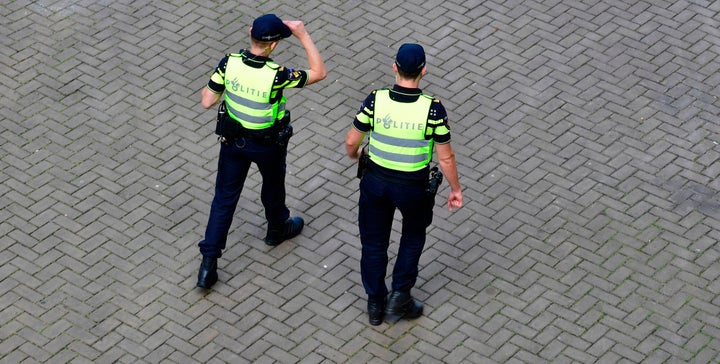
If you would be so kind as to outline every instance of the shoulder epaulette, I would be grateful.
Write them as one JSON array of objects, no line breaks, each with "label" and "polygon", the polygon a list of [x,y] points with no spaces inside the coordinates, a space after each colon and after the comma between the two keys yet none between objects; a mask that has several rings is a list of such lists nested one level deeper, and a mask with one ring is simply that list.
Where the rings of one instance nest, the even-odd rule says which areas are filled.
[{"label": "shoulder epaulette", "polygon": [[271,60],[269,60],[265,62],[265,66],[269,67],[270,68],[276,70],[284,68],[275,62]]}]

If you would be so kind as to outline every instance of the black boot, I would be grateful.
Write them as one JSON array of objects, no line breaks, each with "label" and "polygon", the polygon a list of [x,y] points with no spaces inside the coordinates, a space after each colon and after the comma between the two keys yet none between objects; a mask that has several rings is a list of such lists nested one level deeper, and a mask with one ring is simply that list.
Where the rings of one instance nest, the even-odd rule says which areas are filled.
[{"label": "black boot", "polygon": [[386,319],[390,322],[398,322],[401,318],[412,319],[417,318],[421,316],[423,312],[423,304],[412,297],[409,292],[405,292],[393,291],[390,295],[388,299],[385,311]]},{"label": "black boot", "polygon": [[274,246],[278,245],[286,240],[290,239],[298,235],[302,231],[304,224],[304,220],[299,217],[293,217],[286,220],[284,224],[278,227],[269,228],[267,234],[265,238],[265,242],[267,245]]},{"label": "black boot", "polygon": [[198,277],[197,287],[208,289],[217,282],[218,278],[217,269],[217,258],[204,256],[199,270]]},{"label": "black boot", "polygon": [[367,307],[369,318],[369,323],[374,326],[380,325],[383,321],[384,316],[385,312],[385,302],[384,298],[381,300],[377,300],[369,299],[367,303]]}]

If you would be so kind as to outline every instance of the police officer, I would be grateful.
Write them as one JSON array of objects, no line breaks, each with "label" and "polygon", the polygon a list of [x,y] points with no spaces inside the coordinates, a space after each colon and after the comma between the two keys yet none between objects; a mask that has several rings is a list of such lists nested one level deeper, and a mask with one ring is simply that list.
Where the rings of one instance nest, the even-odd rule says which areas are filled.
[{"label": "police officer", "polygon": [[[226,245],[227,236],[240,195],[251,164],[255,163],[263,178],[261,197],[267,223],[267,233],[264,240],[267,245],[274,246],[299,234],[305,223],[301,217],[290,217],[285,202],[286,151],[289,127],[289,113],[285,108],[286,101],[282,91],[287,88],[301,88],[326,78],[326,69],[322,58],[302,21],[283,21],[274,14],[266,14],[255,19],[250,29],[251,47],[236,54],[227,54],[218,64],[207,85],[201,92],[201,104],[206,110],[214,106],[222,97],[226,111],[225,117],[218,117],[218,131],[221,142],[215,191],[204,239],[198,245],[203,258],[198,275],[197,287],[209,288],[218,280],[217,261]],[[272,61],[269,57],[281,40],[294,35],[305,49],[310,70],[297,70],[283,67]],[[280,140],[279,134],[285,134],[285,140]]]},{"label": "police officer", "polygon": [[[419,259],[426,241],[426,230],[433,218],[434,193],[428,193],[429,168],[434,146],[437,151],[440,168],[450,185],[447,205],[450,210],[461,207],[463,200],[454,154],[450,144],[450,135],[446,111],[439,100],[424,94],[419,88],[420,80],[426,72],[424,48],[417,44],[403,44],[399,49],[392,67],[396,77],[396,84],[390,89],[376,89],[364,100],[347,135],[345,146],[348,156],[353,159],[359,159],[361,154],[369,157],[367,169],[360,182],[359,213],[359,226],[362,249],[361,262],[361,277],[368,299],[367,305],[370,325],[380,325],[384,319],[393,323],[402,318],[416,318],[422,315],[423,305],[409,293],[417,280]],[[395,209],[402,213],[402,231],[396,260],[392,274],[392,292],[388,292],[385,281],[388,258],[387,254]],[[359,149],[366,134],[370,134],[368,146]]]}]

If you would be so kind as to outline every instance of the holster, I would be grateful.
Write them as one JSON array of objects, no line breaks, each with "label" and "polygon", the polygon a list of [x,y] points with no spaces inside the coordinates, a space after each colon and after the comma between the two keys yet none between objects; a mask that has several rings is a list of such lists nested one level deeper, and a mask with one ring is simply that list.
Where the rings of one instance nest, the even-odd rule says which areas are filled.
[{"label": "holster", "polygon": [[358,179],[362,179],[363,177],[367,171],[369,164],[369,155],[364,153],[365,152],[361,151],[358,162],[357,177]]},{"label": "holster", "polygon": [[434,197],[437,193],[440,186],[443,180],[443,175],[436,165],[430,169],[429,179],[426,188],[426,192],[428,196]]},{"label": "holster", "polygon": [[218,136],[218,138],[221,142],[225,142],[238,139],[241,135],[244,128],[237,122],[236,122],[230,118],[227,112],[226,107],[224,100],[218,105],[217,120],[215,132]]},{"label": "holster", "polygon": [[286,110],[283,118],[277,121],[273,128],[277,128],[277,132],[276,143],[279,148],[283,149],[287,149],[288,144],[290,139],[293,134],[293,128],[290,124],[291,119],[290,112]]},{"label": "holster", "polygon": [[222,136],[223,134],[223,121],[227,114],[224,100],[223,99],[218,106],[217,113],[217,118],[215,132],[218,136]]}]

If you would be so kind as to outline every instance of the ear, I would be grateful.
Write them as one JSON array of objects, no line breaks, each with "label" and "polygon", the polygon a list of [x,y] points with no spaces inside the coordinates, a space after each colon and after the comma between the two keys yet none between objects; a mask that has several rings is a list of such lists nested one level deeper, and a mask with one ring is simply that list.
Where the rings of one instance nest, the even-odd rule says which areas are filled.
[{"label": "ear", "polygon": [[425,75],[427,71],[427,67],[425,66],[424,65],[421,71],[420,75],[423,76]]},{"label": "ear", "polygon": [[393,71],[396,73],[398,72],[397,64],[394,61],[392,64]]}]

